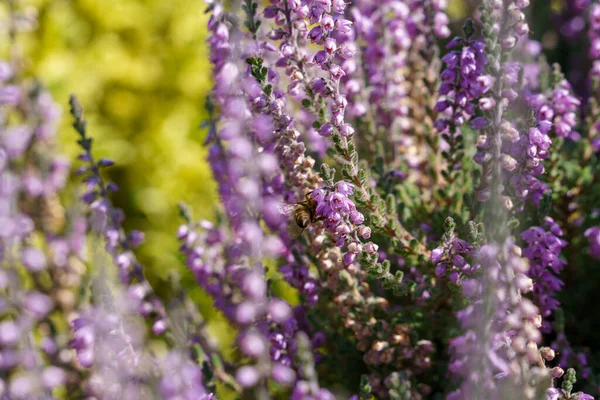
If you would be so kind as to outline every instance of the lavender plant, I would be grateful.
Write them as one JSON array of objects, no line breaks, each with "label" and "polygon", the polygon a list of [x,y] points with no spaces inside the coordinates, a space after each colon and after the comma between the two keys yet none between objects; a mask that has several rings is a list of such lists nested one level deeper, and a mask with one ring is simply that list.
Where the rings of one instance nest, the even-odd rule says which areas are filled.
[{"label": "lavender plant", "polygon": [[[114,204],[120,189],[110,180],[113,161],[97,157],[80,102],[74,96],[68,101],[79,148],[78,184],[68,185],[69,166],[56,152],[53,140],[59,109],[41,85],[24,77],[18,50],[0,65],[0,253],[3,259],[0,274],[0,397],[8,399],[84,398],[89,399],[271,399],[592,399],[599,389],[599,351],[594,334],[599,319],[588,310],[597,290],[600,253],[599,150],[598,4],[590,1],[569,2],[560,33],[567,44],[587,47],[589,92],[579,98],[572,89],[579,81],[548,60],[528,27],[529,0],[482,0],[474,17],[451,23],[443,0],[271,0],[269,4],[210,0],[207,7],[212,89],[206,98],[205,145],[220,200],[213,221],[194,219],[194,205],[180,204],[181,227],[171,234],[179,243],[180,257],[194,286],[173,280],[168,291],[154,288],[135,249],[143,243],[143,233],[125,229],[125,213]],[[222,344],[191,294],[194,289],[206,294],[235,337],[233,349]],[[27,22],[17,1],[9,2],[9,41],[15,50],[15,34]],[[572,37],[587,29],[588,44]]]}]

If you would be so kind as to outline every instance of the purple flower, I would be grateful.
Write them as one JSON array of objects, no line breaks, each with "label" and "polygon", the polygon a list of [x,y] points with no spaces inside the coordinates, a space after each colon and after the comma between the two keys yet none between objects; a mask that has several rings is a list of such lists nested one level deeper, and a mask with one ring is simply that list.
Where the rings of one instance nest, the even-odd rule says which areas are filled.
[{"label": "purple flower", "polygon": [[455,236],[453,231],[447,231],[442,238],[443,244],[431,251],[430,261],[436,266],[434,271],[437,276],[448,276],[454,284],[461,285],[463,277],[468,276],[474,272],[471,266],[465,257],[470,257],[474,251],[473,245]]},{"label": "purple flower", "polygon": [[308,39],[313,43],[318,42],[316,43],[320,42],[323,36],[323,29],[319,26],[315,26],[317,27],[312,28],[308,35]]},{"label": "purple flower", "polygon": [[171,351],[161,365],[162,373],[162,377],[160,383],[160,393],[163,398],[168,400],[187,399],[210,400],[213,396],[203,387],[203,378],[201,369],[198,365],[188,360],[186,356],[175,351]]},{"label": "purple flower", "polygon": [[[441,74],[443,82],[439,90],[440,98],[435,107],[436,111],[443,112],[436,123],[439,132],[445,131],[452,127],[457,127],[462,125],[473,117],[476,111],[474,105],[491,87],[494,81],[492,77],[484,74],[484,69],[487,63],[487,57],[484,51],[485,45],[481,42],[457,38],[448,45],[453,48],[459,45],[463,45],[462,49],[453,50],[442,58],[446,65],[446,69]],[[473,129],[484,129],[487,125],[487,120],[484,116],[473,119]]]},{"label": "purple flower", "polygon": [[22,251],[21,260],[24,266],[28,269],[33,272],[39,272],[43,270],[47,267],[46,257],[42,251],[36,248],[32,247],[28,247]]},{"label": "purple flower", "polygon": [[597,79],[600,75],[600,50],[600,4],[592,4],[589,14],[589,18],[590,28],[588,32],[588,36],[590,43],[589,57],[594,64],[590,72],[590,77],[593,79]]},{"label": "purple flower", "polygon": [[539,321],[537,309],[528,299],[521,297],[521,292],[513,279],[522,277],[528,266],[526,261],[519,257],[520,251],[508,238],[501,249],[493,245],[485,245],[479,250],[477,259],[481,264],[482,275],[476,280],[470,279],[463,288],[464,294],[472,300],[466,308],[456,314],[465,333],[449,342],[452,357],[449,369],[451,373],[463,379],[459,390],[450,394],[450,399],[481,398],[483,394],[496,398],[502,393],[504,380],[510,385],[513,380],[531,373],[528,365],[540,355],[535,345],[542,337],[537,329]]},{"label": "purple flower", "polygon": [[316,214],[324,220],[323,225],[325,229],[333,233],[336,238],[343,238],[347,233],[343,228],[346,224],[359,225],[364,221],[364,217],[361,213],[357,211],[354,204],[347,196],[353,193],[352,185],[340,180],[333,188],[324,187],[313,191],[310,196],[317,201]]},{"label": "purple flower", "polygon": [[238,369],[236,373],[236,379],[242,387],[247,388],[254,386],[258,383],[260,376],[256,368],[249,366],[245,366]]},{"label": "purple flower", "polygon": [[478,117],[472,120],[472,128],[475,130],[481,130],[485,128],[489,125],[489,122],[487,118],[485,117]]},{"label": "purple flower", "polygon": [[581,104],[580,100],[573,96],[570,84],[564,79],[557,84],[555,86],[552,92],[551,103],[555,114],[554,116],[553,123],[557,136],[562,137],[570,137],[574,139],[579,138],[572,130],[577,124],[577,119],[576,114]]},{"label": "purple flower", "polygon": [[586,230],[584,234],[585,238],[588,240],[589,246],[589,253],[595,258],[600,260],[600,227],[595,226]]},{"label": "purple flower", "polygon": [[[529,259],[530,267],[528,274],[533,280],[535,285],[533,292],[533,296],[534,302],[540,309],[542,317],[546,318],[550,316],[552,312],[558,308],[559,304],[554,298],[563,285],[562,281],[554,275],[559,275],[566,263],[559,258],[561,250],[566,246],[566,242],[561,238],[562,234],[557,224],[550,218],[546,217],[544,224],[544,228],[538,227],[532,227],[523,232],[521,236],[528,244],[523,250],[523,255]],[[541,331],[545,332],[549,332],[551,326],[545,321]]]}]

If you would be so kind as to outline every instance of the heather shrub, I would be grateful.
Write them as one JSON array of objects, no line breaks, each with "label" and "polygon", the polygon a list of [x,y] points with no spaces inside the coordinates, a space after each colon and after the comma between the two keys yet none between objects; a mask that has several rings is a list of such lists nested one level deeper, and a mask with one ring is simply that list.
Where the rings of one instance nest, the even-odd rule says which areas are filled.
[{"label": "heather shrub", "polygon": [[[204,151],[219,197],[213,219],[201,204],[182,202],[161,227],[153,222],[154,240],[169,234],[178,245],[177,256],[166,245],[154,261],[156,250],[139,253],[145,233],[130,229],[118,202],[133,194],[135,185],[113,181],[114,161],[96,152],[95,130],[76,94],[58,101],[26,71],[17,36],[34,26],[34,14],[19,1],[8,2],[5,24],[9,51],[0,66],[0,253],[3,259],[0,274],[0,399],[234,399],[520,399],[585,400],[599,392],[599,349],[594,336],[600,318],[594,312],[600,255],[599,167],[600,137],[600,4],[589,0],[569,1],[559,7],[522,0],[482,0],[477,6],[459,1],[468,17],[450,22],[447,0],[346,1],[342,0],[272,0],[267,4],[246,0],[242,3],[210,1],[206,4],[208,66],[197,72],[211,77],[212,85],[204,103]],[[72,166],[58,153],[56,133],[76,140],[78,151]],[[69,108],[72,127],[59,130],[59,103]],[[192,184],[204,192],[211,183],[200,179]],[[216,330],[213,315],[226,322]],[[155,274],[170,276],[156,283]],[[157,265],[167,259],[175,265]]]}]

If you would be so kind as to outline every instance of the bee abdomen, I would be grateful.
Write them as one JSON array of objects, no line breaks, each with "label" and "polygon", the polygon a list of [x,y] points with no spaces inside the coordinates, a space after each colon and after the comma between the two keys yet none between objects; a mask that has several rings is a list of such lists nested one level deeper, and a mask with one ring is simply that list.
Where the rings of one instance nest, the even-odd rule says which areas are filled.
[{"label": "bee abdomen", "polygon": [[308,227],[311,221],[311,213],[307,210],[303,208],[297,208],[294,212],[294,216],[296,224],[301,228],[304,229]]}]

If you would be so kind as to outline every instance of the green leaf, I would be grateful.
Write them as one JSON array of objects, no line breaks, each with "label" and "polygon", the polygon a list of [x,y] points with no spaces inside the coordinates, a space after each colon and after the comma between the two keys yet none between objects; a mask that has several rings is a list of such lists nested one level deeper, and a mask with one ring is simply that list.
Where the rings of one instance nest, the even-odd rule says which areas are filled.
[{"label": "green leaf", "polygon": [[520,221],[516,218],[512,218],[512,219],[508,221],[507,226],[508,227],[511,229],[515,229],[520,225]]},{"label": "green leaf", "polygon": [[357,173],[358,178],[362,185],[365,186],[366,184],[366,174],[364,169],[359,169]]},{"label": "green leaf", "polygon": [[328,180],[332,178],[331,169],[328,164],[324,163],[321,166],[320,170],[321,176],[324,180]]},{"label": "green leaf", "polygon": [[395,215],[396,211],[396,198],[392,194],[388,194],[386,198],[386,208],[387,214],[391,215]]},{"label": "green leaf", "polygon": [[353,166],[356,166],[358,163],[358,157],[359,157],[357,152],[353,152],[352,154],[351,152],[351,162]]},{"label": "green leaf", "polygon": [[348,164],[344,164],[342,167],[342,176],[347,180],[352,180],[352,173],[351,175],[352,170],[350,165]]}]

